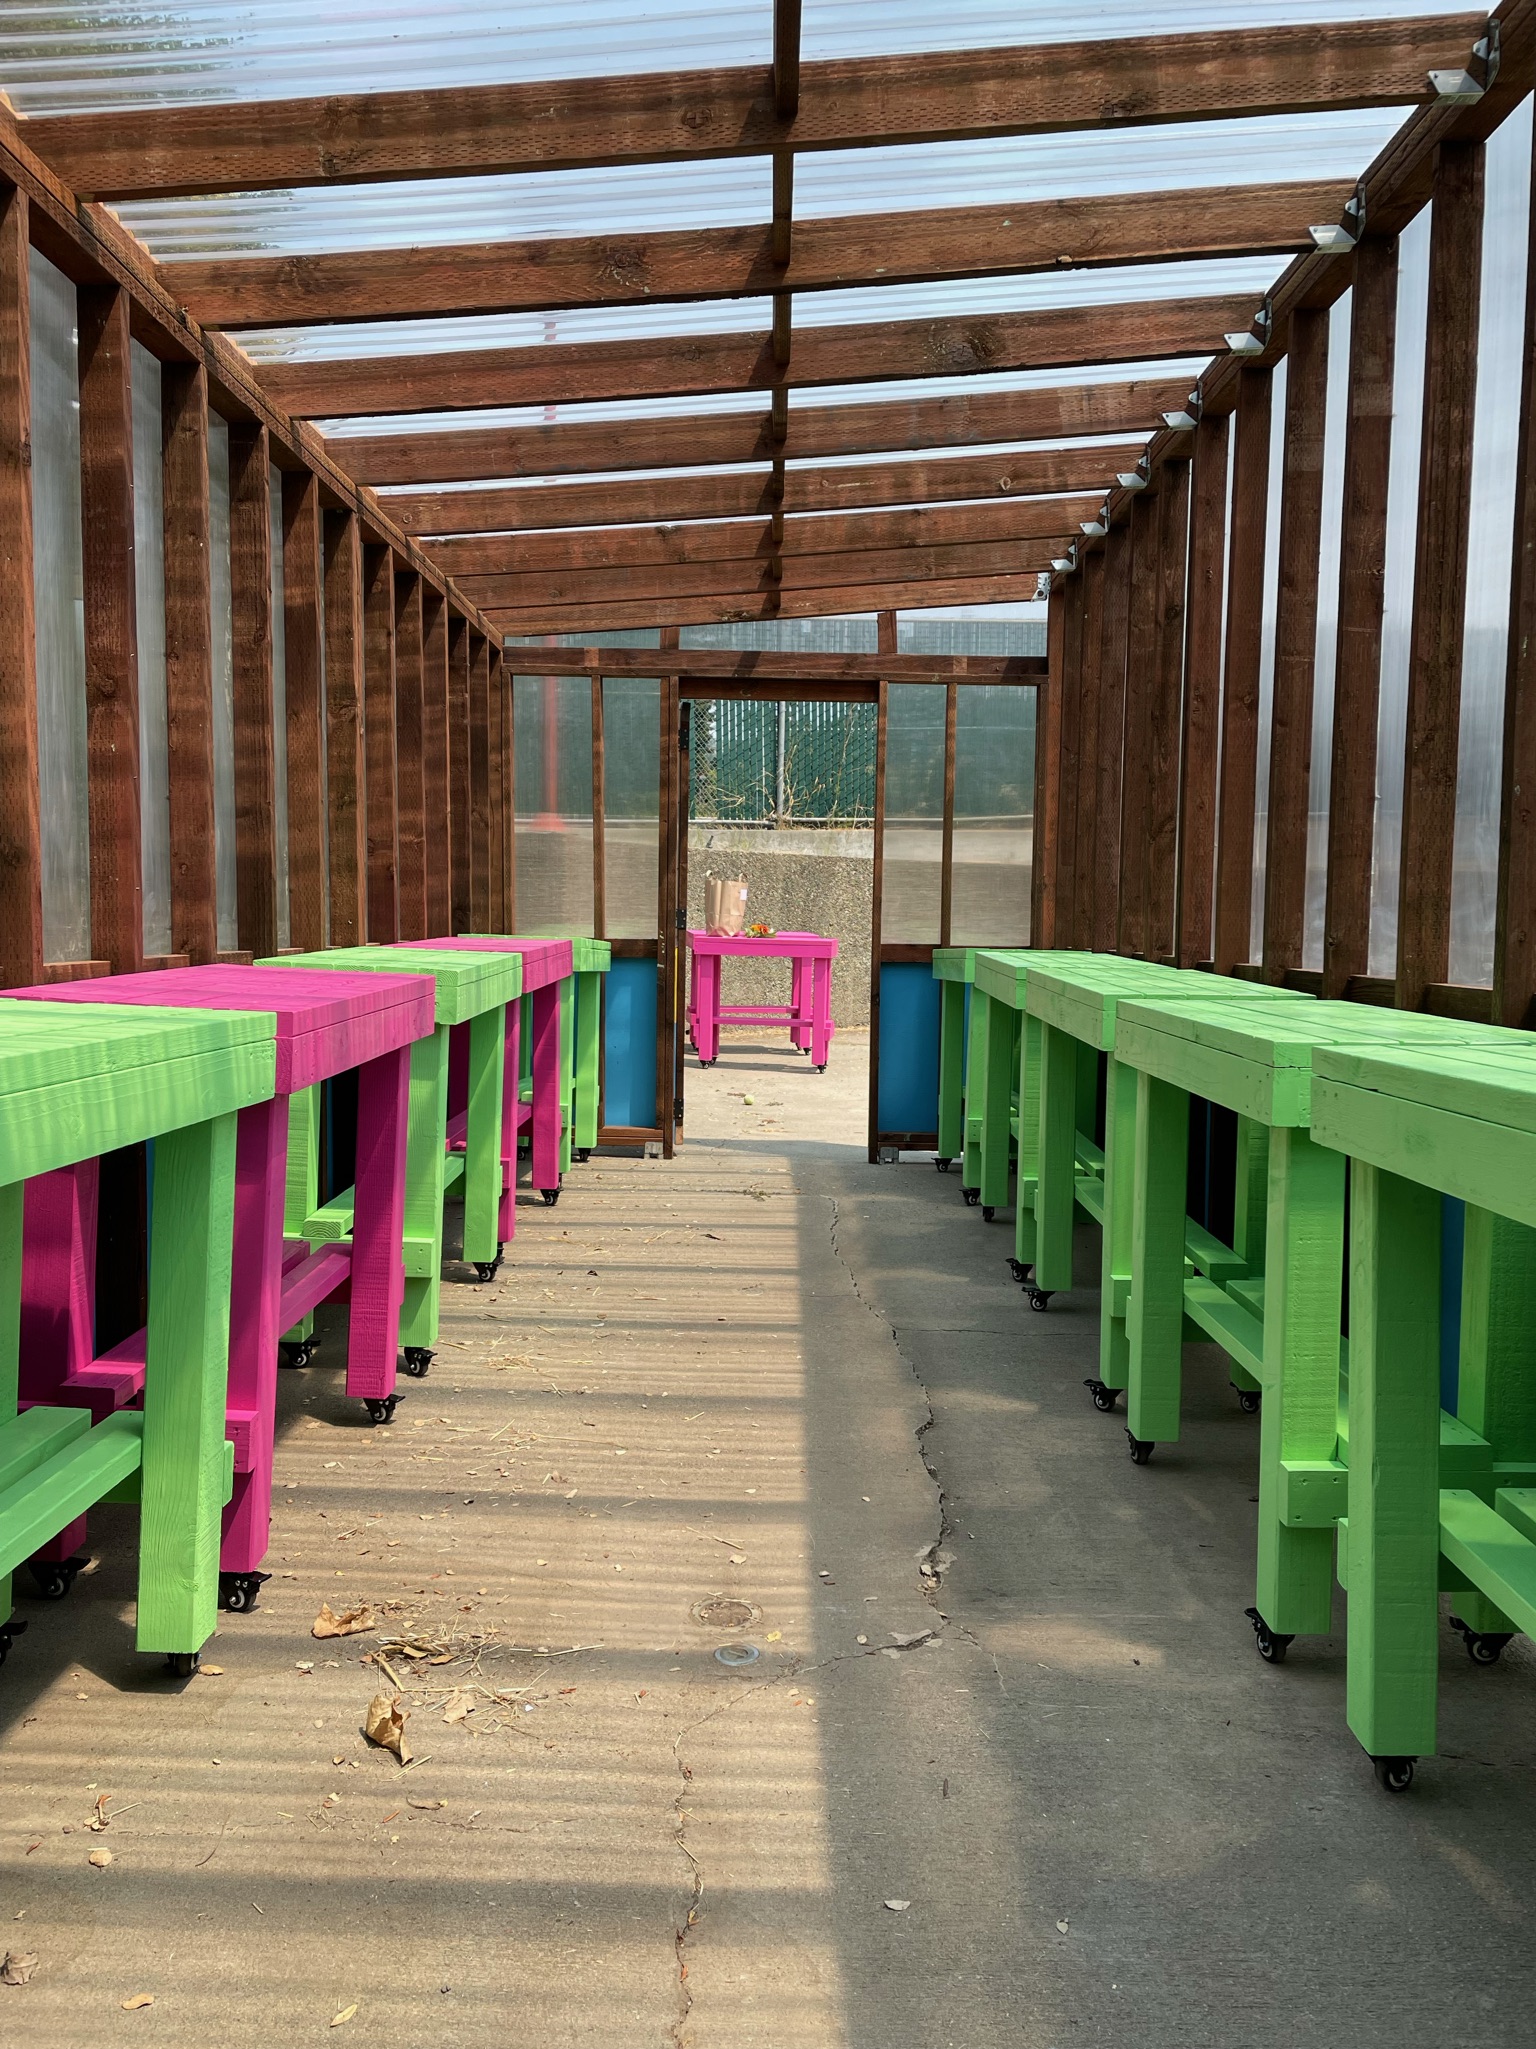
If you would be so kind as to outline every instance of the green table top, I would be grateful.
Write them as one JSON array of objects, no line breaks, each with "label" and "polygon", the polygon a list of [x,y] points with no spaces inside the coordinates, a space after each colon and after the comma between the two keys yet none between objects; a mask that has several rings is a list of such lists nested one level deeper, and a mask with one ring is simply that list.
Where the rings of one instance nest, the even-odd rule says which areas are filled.
[{"label": "green table top", "polygon": [[519,955],[404,946],[369,945],[278,957],[261,965],[432,975],[436,986],[435,1022],[439,1025],[461,1024],[493,1008],[515,1001],[522,991],[522,963]]},{"label": "green table top", "polygon": [[[1313,1121],[1314,1056],[1329,1048],[1350,1051],[1471,1048],[1495,1037],[1491,1026],[1340,1001],[1279,1002],[1250,986],[1248,1002],[1170,1001],[1159,995],[1121,1001],[1115,1048],[1117,1060],[1267,1124],[1307,1128]],[[1508,1038],[1536,1047],[1536,1034],[1507,1034]]]},{"label": "green table top", "polygon": [[609,941],[577,935],[571,938],[574,972],[606,972],[611,965],[612,948]]},{"label": "green table top", "polygon": [[269,1099],[275,1090],[277,1021],[272,1013],[6,999],[0,1003],[0,1173],[7,1182],[19,1180]]},{"label": "green table top", "polygon": [[1288,1005],[1313,1003],[1314,999],[1299,991],[1262,989],[1249,982],[1204,971],[1175,969],[1159,964],[1097,955],[1037,972],[1029,978],[1025,1003],[1030,1014],[1090,1045],[1109,1051],[1117,1048],[1117,1011],[1123,1003],[1140,999],[1145,1002],[1201,1000],[1220,1005],[1274,1000]]},{"label": "green table top", "polygon": [[[1026,1006],[1026,991],[1034,977],[1055,968],[1065,971],[1096,962],[1113,961],[1113,957],[1073,950],[988,948],[975,950],[974,985],[1009,1008],[1023,1010]],[[1119,964],[1131,969],[1141,969],[1147,964],[1130,962]]]},{"label": "green table top", "polygon": [[977,948],[942,947],[934,949],[932,956],[932,973],[936,980],[969,983],[974,982]]}]

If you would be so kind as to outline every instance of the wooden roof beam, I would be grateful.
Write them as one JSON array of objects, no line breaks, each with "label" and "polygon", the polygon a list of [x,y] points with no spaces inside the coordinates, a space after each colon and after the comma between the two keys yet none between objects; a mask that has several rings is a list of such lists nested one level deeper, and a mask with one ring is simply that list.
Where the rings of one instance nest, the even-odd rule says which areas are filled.
[{"label": "wooden roof beam", "polygon": [[[810,682],[951,681],[962,683],[1013,683],[1037,679],[1045,670],[1044,656],[919,655],[883,656],[872,653],[787,652],[775,650],[695,649],[669,651],[667,671],[683,680],[770,683],[781,679]],[[649,678],[655,671],[656,653],[641,649],[571,648],[512,649],[509,658],[535,652],[538,673]]]},{"label": "wooden roof beam", "polygon": [[1035,598],[1033,575],[977,575],[915,580],[909,584],[860,583],[806,590],[784,588],[773,605],[761,593],[648,600],[627,599],[565,606],[487,607],[489,616],[501,631],[511,634],[577,633],[676,625],[749,622],[778,617],[823,617],[947,606],[1011,603]]},{"label": "wooden roof beam", "polygon": [[1328,22],[816,62],[799,66],[799,105],[792,120],[779,117],[771,67],[186,105],[32,117],[24,123],[29,144],[85,197],[120,198],[701,159],[949,139],[1413,103],[1429,98],[1428,72],[1465,66],[1486,17],[1467,12],[1404,20]]}]

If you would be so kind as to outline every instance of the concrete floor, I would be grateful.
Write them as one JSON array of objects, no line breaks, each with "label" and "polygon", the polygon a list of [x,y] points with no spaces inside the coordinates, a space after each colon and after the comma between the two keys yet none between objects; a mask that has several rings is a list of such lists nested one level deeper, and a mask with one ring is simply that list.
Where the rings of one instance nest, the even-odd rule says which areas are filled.
[{"label": "concrete floor", "polygon": [[[441,1355],[389,1430],[369,1430],[341,1392],[335,1339],[309,1371],[284,1375],[274,1576],[254,1615],[226,1618],[200,1677],[177,1684],[131,1650],[131,1521],[106,1510],[91,1532],[100,1567],[60,1606],[21,1600],[31,1625],[0,1679],[0,1946],[40,1959],[30,1985],[0,1989],[0,2042],[54,2049],[139,2043],[273,2049],[330,2038],[402,2049],[454,2049],[496,2041],[609,2049],[1345,2049],[1529,2044],[1531,1901],[1536,1892],[1536,1656],[1523,1640],[1482,1672],[1445,1635],[1442,1753],[1403,1800],[1380,1794],[1342,1719],[1342,1642],[1298,1644],[1281,1670],[1256,1659],[1249,1627],[1256,1424],[1238,1412],[1215,1353],[1191,1351],[1187,1437],[1140,1470],[1080,1386],[1095,1361],[1095,1296],[1087,1287],[1033,1316],[1005,1272],[1011,1234],[961,1206],[957,1176],[863,1160],[864,1040],[841,1035],[828,1073],[733,1035],[716,1070],[688,1075],[688,1141],[675,1163],[600,1159],[573,1174],[559,1208],[522,1207],[514,1255],[494,1285],[449,1285]],[[385,1645],[410,1701],[411,1768],[366,1745],[358,1729]],[[309,1635],[320,1601],[378,1605],[382,1630],[335,1643]]]}]

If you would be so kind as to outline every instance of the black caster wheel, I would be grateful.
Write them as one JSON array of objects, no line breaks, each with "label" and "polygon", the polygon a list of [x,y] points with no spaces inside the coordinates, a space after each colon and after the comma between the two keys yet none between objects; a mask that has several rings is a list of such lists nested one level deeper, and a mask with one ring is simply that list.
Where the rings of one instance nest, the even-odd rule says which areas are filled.
[{"label": "black caster wheel", "polygon": [[175,1652],[167,1654],[166,1665],[173,1676],[180,1679],[188,1679],[199,1670],[201,1654],[199,1650],[193,1652]]},{"label": "black caster wheel", "polygon": [[84,1555],[62,1561],[30,1562],[28,1569],[37,1595],[44,1600],[57,1601],[66,1597],[79,1573],[89,1561]]},{"label": "black caster wheel", "polygon": [[219,1605],[230,1613],[248,1613],[256,1607],[261,1587],[271,1575],[264,1572],[253,1571],[249,1572],[221,1572],[219,1576]]},{"label": "black caster wheel", "polygon": [[1406,1792],[1413,1784],[1415,1760],[1408,1757],[1379,1757],[1372,1759],[1374,1774],[1379,1785],[1386,1791],[1396,1794]]},{"label": "black caster wheel", "polygon": [[552,1188],[546,1188],[539,1191],[546,1206],[553,1207],[558,1201],[561,1191],[560,1186]]},{"label": "black caster wheel", "polygon": [[281,1346],[279,1352],[280,1363],[291,1370],[304,1368],[312,1363],[318,1342],[315,1338],[308,1338],[301,1341]]},{"label": "black caster wheel", "polygon": [[1244,1611],[1253,1626],[1256,1640],[1256,1647],[1261,1658],[1268,1663],[1277,1664],[1284,1662],[1289,1648],[1294,1639],[1294,1634],[1279,1633],[1272,1631],[1257,1609],[1250,1607]]},{"label": "black caster wheel", "polygon": [[1463,1639],[1469,1657],[1473,1663],[1482,1666],[1489,1666],[1498,1662],[1503,1649],[1512,1640],[1511,1633],[1497,1632],[1480,1632],[1470,1627],[1460,1618],[1452,1615],[1449,1624]]},{"label": "black caster wheel", "polygon": [[0,1625],[0,1665],[3,1665],[13,1645],[15,1638],[26,1631],[27,1623],[22,1619],[13,1619]]},{"label": "black caster wheel", "polygon": [[1089,1390],[1094,1407],[1102,1413],[1113,1413],[1117,1406],[1120,1390],[1107,1387],[1099,1379],[1089,1378],[1083,1383]]},{"label": "black caster wheel", "polygon": [[823,1062],[816,1066],[815,1071],[819,1074],[825,1073],[827,1068],[827,1063]]},{"label": "black caster wheel", "polygon": [[949,1172],[953,1163],[951,1157],[940,1157],[935,1160],[936,1171],[945,1174]]},{"label": "black caster wheel", "polygon": [[1027,1288],[1027,1300],[1032,1311],[1043,1312],[1047,1310],[1053,1291],[1046,1291],[1032,1285]]},{"label": "black caster wheel", "polygon": [[408,1347],[404,1349],[403,1362],[403,1370],[413,1378],[420,1379],[425,1377],[435,1355],[432,1350],[419,1347]]},{"label": "black caster wheel", "polygon": [[1155,1446],[1154,1441],[1138,1439],[1127,1429],[1127,1440],[1130,1459],[1140,1467],[1148,1464]]},{"label": "black caster wheel", "polygon": [[995,1206],[983,1204],[982,1206],[982,1213],[983,1221],[989,1223],[993,1221],[995,1216]]},{"label": "black caster wheel", "polygon": [[1007,1261],[1012,1278],[1021,1285],[1028,1285],[1034,1270],[1032,1263],[1019,1261],[1016,1257],[1010,1256]]},{"label": "black caster wheel", "polygon": [[976,1206],[981,1198],[979,1188],[972,1188],[962,1187],[961,1191],[962,1197],[967,1206]]},{"label": "black caster wheel", "polygon": [[578,1147],[575,1152],[575,1156],[578,1163],[585,1164],[589,1162],[591,1155],[591,1148]]},{"label": "black caster wheel", "polygon": [[1256,1415],[1260,1412],[1262,1399],[1260,1390],[1246,1389],[1236,1389],[1239,1408],[1245,1415]]},{"label": "black caster wheel", "polygon": [[401,1396],[398,1392],[382,1398],[364,1398],[364,1406],[370,1422],[377,1426],[391,1424]]},{"label": "black caster wheel", "polygon": [[[472,1261],[475,1268],[477,1280],[482,1283],[486,1283],[494,1279],[499,1269],[502,1259],[504,1247],[499,1243],[495,1257],[489,1261]],[[548,1200],[547,1191],[544,1198]],[[427,1357],[430,1362],[430,1352]]]}]

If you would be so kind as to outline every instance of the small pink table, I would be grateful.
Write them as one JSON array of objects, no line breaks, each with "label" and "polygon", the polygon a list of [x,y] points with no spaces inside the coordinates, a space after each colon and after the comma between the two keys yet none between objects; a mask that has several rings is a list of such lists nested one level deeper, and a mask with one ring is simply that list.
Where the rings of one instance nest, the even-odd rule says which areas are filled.
[{"label": "small pink table", "polygon": [[[402,1247],[410,1045],[434,1030],[434,986],[430,978],[246,966],[206,966],[95,979],[7,991],[14,998],[275,1013],[276,1019],[275,1097],[239,1112],[226,1430],[235,1447],[233,1496],[225,1508],[220,1563],[221,1604],[234,1610],[253,1607],[268,1546],[279,1338],[328,1297],[345,1290],[350,1304],[347,1393],[364,1401],[374,1421],[388,1421],[394,1410],[399,1325],[404,1283]],[[139,1400],[145,1374],[145,1333],[140,1331],[98,1358],[93,1343],[98,1164],[93,1160],[34,1178],[25,1192],[21,1327],[21,1403],[89,1407],[95,1421]],[[359,1071],[355,1212],[350,1242],[283,1242],[290,1096],[354,1067]],[[84,1539],[83,1521],[66,1530],[40,1555],[63,1562]]]},{"label": "small pink table", "polygon": [[[830,998],[832,963],[838,952],[837,940],[811,933],[781,932],[770,937],[714,936],[692,929],[686,934],[692,958],[688,1020],[689,1036],[703,1066],[713,1065],[718,1057],[721,1024],[787,1023],[795,1049],[809,1053],[818,1072],[825,1071],[833,1033]],[[759,958],[787,958],[792,966],[789,1006],[720,1004],[720,963],[726,955]]]}]

